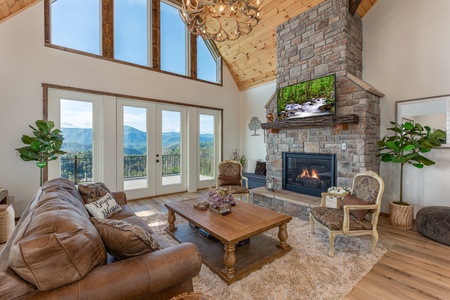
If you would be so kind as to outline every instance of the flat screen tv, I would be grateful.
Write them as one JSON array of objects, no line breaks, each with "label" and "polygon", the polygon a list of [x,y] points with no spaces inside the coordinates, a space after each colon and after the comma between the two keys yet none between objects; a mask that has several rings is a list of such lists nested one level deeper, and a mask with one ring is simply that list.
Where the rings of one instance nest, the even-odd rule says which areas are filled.
[{"label": "flat screen tv", "polygon": [[278,119],[283,119],[300,118],[335,114],[335,91],[336,83],[335,74],[326,76],[284,87],[277,90],[277,111]]}]

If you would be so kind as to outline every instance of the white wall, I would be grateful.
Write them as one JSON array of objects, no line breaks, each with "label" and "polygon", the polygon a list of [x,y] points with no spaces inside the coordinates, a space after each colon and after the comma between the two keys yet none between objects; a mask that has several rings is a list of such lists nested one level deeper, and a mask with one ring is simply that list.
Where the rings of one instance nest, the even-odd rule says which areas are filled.
[{"label": "white wall", "polygon": [[224,112],[223,126],[224,130],[224,157],[228,156],[232,150],[239,147],[239,125],[240,119],[239,92],[227,69],[224,70],[223,87],[203,83],[98,59],[49,48],[44,46],[44,0],[12,18],[0,24],[0,98],[2,110],[0,121],[1,134],[0,153],[0,186],[7,188],[10,194],[16,197],[15,209],[16,215],[20,215],[39,186],[39,174],[38,169],[33,162],[23,162],[14,149],[23,145],[20,140],[21,134],[31,134],[28,125],[43,117],[43,94],[42,83],[46,83],[150,98],[222,108]]},{"label": "white wall", "polygon": [[256,87],[240,93],[240,105],[241,117],[240,121],[241,135],[240,133],[241,154],[245,154],[247,158],[254,159],[259,159],[262,161],[266,161],[266,145],[264,142],[264,130],[261,129],[256,132],[260,136],[251,136],[254,132],[249,130],[248,124],[249,124],[252,117],[256,115],[262,123],[268,122],[266,120],[266,110],[264,106],[272,96],[276,89],[276,82],[272,82],[261,86]]},{"label": "white wall", "polygon": [[[363,19],[363,79],[380,90],[387,95],[380,101],[381,117],[381,135],[383,136],[388,132],[384,129],[390,126],[389,121],[395,120],[395,101],[450,94],[449,74],[450,66],[450,40],[448,36],[450,25],[450,1],[446,0],[378,0],[371,10]],[[439,205],[450,205],[449,195],[450,187],[448,180],[450,173],[450,149],[436,149],[427,156],[436,161],[436,165],[419,170],[408,166],[405,171],[404,186],[404,200],[414,204],[416,213],[422,206]],[[382,163],[381,173],[386,185],[382,210],[387,213],[389,201],[396,201],[399,196],[399,178],[398,165]]]}]

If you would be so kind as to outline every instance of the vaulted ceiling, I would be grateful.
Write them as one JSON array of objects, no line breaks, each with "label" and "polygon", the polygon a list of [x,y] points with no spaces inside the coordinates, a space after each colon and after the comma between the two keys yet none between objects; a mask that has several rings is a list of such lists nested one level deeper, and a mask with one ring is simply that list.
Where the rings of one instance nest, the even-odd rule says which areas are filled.
[{"label": "vaulted ceiling", "polygon": [[[216,44],[238,87],[242,91],[266,83],[276,80],[276,28],[277,26],[319,4],[325,0],[265,0],[263,6],[263,18],[250,34],[242,37],[235,41],[229,41]],[[25,8],[42,0],[0,0],[0,23],[16,14]],[[370,9],[377,0],[361,0],[356,12],[359,16],[363,17]]]}]

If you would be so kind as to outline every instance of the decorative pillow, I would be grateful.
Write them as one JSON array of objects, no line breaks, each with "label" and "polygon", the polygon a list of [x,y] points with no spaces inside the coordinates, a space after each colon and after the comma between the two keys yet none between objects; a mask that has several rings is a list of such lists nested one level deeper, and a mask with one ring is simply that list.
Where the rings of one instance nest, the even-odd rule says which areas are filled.
[{"label": "decorative pillow", "polygon": [[102,218],[106,219],[107,218],[113,214],[118,212],[122,210],[122,209],[111,194],[107,193],[107,194],[98,200],[85,205],[86,209],[88,210],[91,215],[97,218]]},{"label": "decorative pillow", "polygon": [[220,174],[218,178],[218,182],[219,186],[228,185],[241,185],[241,181],[240,180],[241,178],[239,174],[233,175],[224,175]]},{"label": "decorative pillow", "polygon": [[256,162],[255,175],[262,175],[266,176],[266,162],[262,162],[258,161]]},{"label": "decorative pillow", "polygon": [[250,159],[250,157],[247,161],[247,167],[246,172],[250,173],[254,173],[255,172],[257,160],[255,159]]},{"label": "decorative pillow", "polygon": [[[340,204],[341,208],[342,208],[346,205],[367,205],[371,204],[370,202],[360,199],[356,197],[349,193],[347,193],[342,200]],[[358,219],[361,220],[365,219],[365,217],[368,212],[368,210],[350,210],[350,214],[351,214]]]},{"label": "decorative pillow", "polygon": [[87,204],[95,201],[104,196],[108,193],[111,193],[104,183],[99,182],[97,183],[90,184],[84,185],[78,185],[78,189],[82,197],[85,204]]},{"label": "decorative pillow", "polygon": [[149,232],[146,231],[139,226],[131,224],[125,221],[121,220],[90,218],[91,221],[97,229],[108,252],[119,260],[130,258],[162,249],[162,248]]}]

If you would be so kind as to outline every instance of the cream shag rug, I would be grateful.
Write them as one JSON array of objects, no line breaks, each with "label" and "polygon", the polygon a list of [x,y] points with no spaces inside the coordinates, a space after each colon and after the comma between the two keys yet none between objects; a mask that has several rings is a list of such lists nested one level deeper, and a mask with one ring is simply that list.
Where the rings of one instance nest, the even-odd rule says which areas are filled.
[{"label": "cream shag rug", "polygon": [[[203,264],[200,274],[194,278],[194,291],[203,293],[213,299],[256,299],[260,300],[265,299],[342,299],[370,270],[373,266],[388,250],[378,243],[377,248],[377,255],[373,256],[370,249],[370,238],[338,236],[335,241],[335,257],[328,257],[328,236],[326,232],[316,228],[316,233],[311,235],[309,222],[294,217],[288,225],[288,242],[293,249],[282,257],[243,278],[229,286],[206,266]],[[173,244],[178,243],[165,232],[164,228],[167,224],[167,214],[158,214],[142,217],[152,229]],[[276,238],[278,229],[273,229],[265,233]],[[186,221],[177,215],[177,224]]]}]

